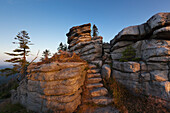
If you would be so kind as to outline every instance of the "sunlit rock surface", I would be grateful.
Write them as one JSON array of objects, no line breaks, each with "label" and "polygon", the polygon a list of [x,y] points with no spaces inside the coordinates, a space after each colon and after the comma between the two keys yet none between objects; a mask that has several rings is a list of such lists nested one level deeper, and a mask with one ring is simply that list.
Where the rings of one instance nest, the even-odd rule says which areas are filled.
[{"label": "sunlit rock surface", "polygon": [[[53,62],[48,64],[36,65],[30,65],[28,68],[28,72],[27,79],[23,80],[20,85],[17,89],[17,91],[13,90],[11,99],[13,103],[19,102],[23,105],[28,109],[38,112],[64,112],[69,113],[73,112],[82,101],[88,102],[99,105],[108,105],[113,103],[113,98],[109,97],[109,91],[104,87],[103,80],[107,81],[111,77],[116,78],[117,81],[122,84],[135,94],[145,95],[154,97],[162,102],[166,107],[170,107],[170,35],[170,13],[158,13],[150,18],[146,23],[140,25],[132,26],[126,28],[121,31],[108,43],[103,43],[103,37],[99,36],[93,37],[91,35],[91,25],[90,23],[78,26],[72,27],[67,34],[69,47],[69,52],[78,54],[81,59],[85,60],[88,64],[80,62],[67,62],[63,63]],[[129,60],[125,62],[122,62],[123,53],[129,46],[135,49],[135,60],[133,59]],[[81,86],[84,86],[89,92],[86,100],[81,100],[81,95],[82,91]],[[105,111],[105,107],[101,107],[101,108],[95,112]],[[112,112],[118,112],[116,109]]]},{"label": "sunlit rock surface", "polygon": [[[110,42],[111,46],[112,68],[112,77],[116,78],[118,82],[119,82],[124,85],[133,92],[136,93],[136,91],[141,94],[154,96],[160,98],[164,104],[164,100],[166,102],[165,106],[170,107],[170,103],[167,101],[170,101],[170,13],[158,13],[152,17],[145,23],[141,25],[128,27],[119,32],[117,36]],[[134,61],[120,62],[120,60],[122,57],[124,52],[128,46],[134,47],[136,55],[135,57],[139,59],[138,61]]]},{"label": "sunlit rock surface", "polygon": [[86,72],[85,68],[87,67],[87,64],[82,62],[76,62],[62,63],[55,62],[47,64],[43,64],[39,66],[35,65],[31,65],[28,69],[28,73],[27,78],[20,82],[20,84],[16,91],[13,91],[12,99],[14,103],[18,102],[25,106],[27,109],[38,112],[45,112],[43,113],[52,112],[58,112],[69,113],[74,111],[81,103],[81,95],[82,91],[81,87],[84,83]]}]

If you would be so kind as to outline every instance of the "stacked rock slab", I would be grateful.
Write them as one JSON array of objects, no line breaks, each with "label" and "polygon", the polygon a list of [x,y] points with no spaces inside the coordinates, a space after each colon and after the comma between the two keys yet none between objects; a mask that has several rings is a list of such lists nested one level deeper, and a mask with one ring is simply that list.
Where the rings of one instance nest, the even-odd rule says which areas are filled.
[{"label": "stacked rock slab", "polygon": [[109,43],[103,43],[103,47],[102,45],[103,51],[103,58],[102,56],[103,60],[103,64],[111,64],[112,61],[111,60],[110,49],[111,47]]},{"label": "stacked rock slab", "polygon": [[112,102],[112,99],[111,99],[106,96],[108,93],[108,91],[105,87],[104,89],[101,76],[102,58],[102,39],[104,39],[100,36],[91,38],[91,24],[85,24],[83,25],[74,27],[70,29],[69,33],[67,33],[69,46],[69,50],[70,52],[74,52],[79,55],[83,60],[87,61],[89,65],[89,70],[88,68],[87,73],[86,88],[88,88],[90,93],[91,101],[95,103],[96,104],[106,105]]},{"label": "stacked rock slab", "polygon": [[[145,23],[141,25],[135,26],[131,26],[124,29],[110,42],[111,46],[111,55],[113,63],[112,68],[112,76],[118,80],[116,81],[118,81],[123,84],[128,88],[135,93],[135,91],[137,91],[145,95],[150,95],[160,99],[165,105],[166,106],[170,108],[170,102],[169,104],[170,98],[170,13],[158,13],[152,17]],[[120,58],[121,59],[123,55],[122,53],[127,50],[127,47],[131,47],[130,46],[135,49],[136,56],[135,57],[139,60],[137,61],[120,62]]]},{"label": "stacked rock slab", "polygon": [[84,83],[86,72],[85,68],[87,67],[87,64],[82,62],[78,62],[62,63],[55,62],[48,64],[44,64],[37,66],[38,65],[33,65],[29,66],[28,71],[27,79],[25,79],[22,81],[17,89],[17,91],[13,91],[11,99],[12,99],[12,102],[18,102],[25,106],[28,110],[32,110],[32,111],[45,113],[49,112],[62,113],[70,113],[74,111],[81,102],[81,94],[82,90],[81,87]]}]

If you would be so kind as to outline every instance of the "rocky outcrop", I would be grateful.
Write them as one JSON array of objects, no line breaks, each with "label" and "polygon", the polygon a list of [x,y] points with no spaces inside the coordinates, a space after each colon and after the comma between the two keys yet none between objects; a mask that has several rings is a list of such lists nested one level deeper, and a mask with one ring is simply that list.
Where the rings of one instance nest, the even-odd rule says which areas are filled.
[{"label": "rocky outcrop", "polygon": [[74,52],[79,55],[80,55],[81,58],[88,62],[89,66],[89,68],[87,71],[86,83],[85,85],[89,92],[89,95],[87,95],[91,98],[86,102],[92,102],[96,104],[102,105],[106,105],[113,102],[113,99],[110,98],[105,95],[108,95],[108,90],[103,86],[101,74],[102,60],[102,54],[103,56],[102,49],[102,45],[103,47],[102,41],[103,37],[99,36],[95,37],[91,37],[91,24],[85,24],[83,25],[74,27],[70,29],[69,33],[67,33],[69,45],[69,50],[70,52]]},{"label": "rocky outcrop", "polygon": [[[170,107],[170,34],[170,13],[158,13],[152,17],[145,23],[141,25],[127,27],[121,31],[109,43],[103,43],[101,36],[91,37],[91,23],[78,26],[72,27],[67,34],[69,47],[69,52],[78,54],[81,59],[85,60],[88,64],[81,62],[64,62],[66,63],[53,62],[48,64],[34,65],[30,65],[28,68],[28,73],[27,78],[22,81],[16,91],[13,89],[11,98],[13,103],[19,102],[23,105],[28,109],[38,112],[70,112],[68,113],[74,112],[77,107],[81,102],[85,103],[90,102],[94,103],[98,105],[107,105],[113,102],[113,98],[109,98],[108,90],[104,86],[103,81],[107,81],[111,77],[115,78],[118,82],[122,84],[135,94],[140,94],[150,96],[150,95],[161,101],[166,107]],[[81,96],[82,90],[82,86],[84,86],[83,90],[84,89],[88,90],[88,99],[83,101]],[[103,111],[107,108],[102,107],[95,112]],[[111,112],[109,110],[105,112]],[[119,112],[116,109],[115,112]]]},{"label": "rocky outcrop", "polygon": [[82,62],[77,62],[63,63],[53,62],[49,64],[43,64],[39,66],[35,65],[32,65],[28,67],[28,73],[27,78],[20,82],[20,84],[16,91],[13,91],[11,99],[12,99],[12,102],[18,102],[25,106],[28,110],[31,110],[37,112],[44,112],[42,113],[52,112],[69,113],[74,111],[81,103],[81,95],[82,91],[81,86],[84,85],[85,75],[86,77],[86,72],[85,68],[87,67],[87,64]]},{"label": "rocky outcrop", "polygon": [[[170,13],[158,13],[152,17],[145,23],[141,25],[128,27],[124,29],[120,32],[116,36],[110,43],[111,45],[112,69],[112,77],[116,78],[118,82],[119,82],[124,85],[128,88],[135,93],[140,91],[140,94],[149,95],[157,97],[166,103],[165,105],[169,107],[170,107],[170,105],[168,101],[170,101],[170,46]],[[127,57],[123,54],[128,51],[127,48],[130,47],[134,49],[135,49],[135,59],[132,59],[126,62],[121,62],[123,57]]]},{"label": "rocky outcrop", "polygon": [[[128,27],[119,32],[118,35],[115,36],[113,40],[111,40],[111,45],[113,45],[117,43],[117,42],[124,41],[136,41],[144,39],[148,39],[148,37],[152,36],[153,33],[155,37],[156,35],[155,39],[169,39],[168,30],[169,32],[169,27],[168,27],[170,24],[170,13],[159,13],[153,16],[145,23],[141,25],[133,26]],[[156,36],[157,35],[159,36]]]},{"label": "rocky outcrop", "polygon": [[83,42],[90,41],[91,39],[91,33],[90,35],[91,31],[91,27],[90,29],[91,25],[89,22],[88,24],[86,24],[79,26],[72,27],[69,32],[69,33],[66,34],[68,38],[68,41],[67,41],[69,45],[69,49],[73,46],[77,45],[78,43]]}]

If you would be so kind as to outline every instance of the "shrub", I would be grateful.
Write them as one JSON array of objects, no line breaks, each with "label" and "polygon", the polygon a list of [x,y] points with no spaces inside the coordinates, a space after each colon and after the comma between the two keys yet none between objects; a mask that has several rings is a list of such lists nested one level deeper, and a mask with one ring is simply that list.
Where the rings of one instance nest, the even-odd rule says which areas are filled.
[{"label": "shrub", "polygon": [[121,62],[135,61],[139,61],[142,59],[140,58],[136,58],[136,51],[132,46],[128,46],[122,53],[122,57],[118,60]]}]

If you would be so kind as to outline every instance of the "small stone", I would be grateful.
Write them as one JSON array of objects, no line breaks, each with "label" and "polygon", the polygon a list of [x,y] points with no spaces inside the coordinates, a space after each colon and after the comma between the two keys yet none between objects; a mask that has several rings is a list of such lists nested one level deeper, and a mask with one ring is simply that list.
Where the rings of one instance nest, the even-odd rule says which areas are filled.
[{"label": "small stone", "polygon": [[111,70],[110,65],[106,64],[102,66],[102,68],[101,75],[103,79],[108,80],[109,79],[111,74]]}]

